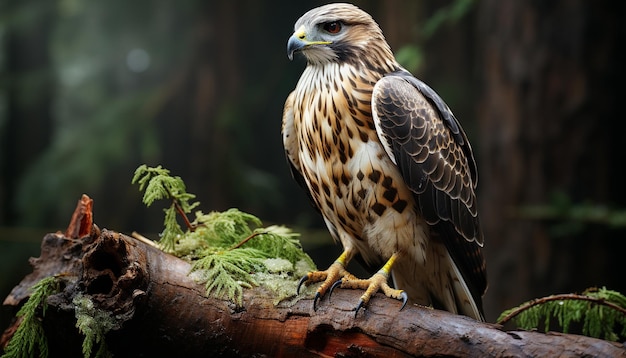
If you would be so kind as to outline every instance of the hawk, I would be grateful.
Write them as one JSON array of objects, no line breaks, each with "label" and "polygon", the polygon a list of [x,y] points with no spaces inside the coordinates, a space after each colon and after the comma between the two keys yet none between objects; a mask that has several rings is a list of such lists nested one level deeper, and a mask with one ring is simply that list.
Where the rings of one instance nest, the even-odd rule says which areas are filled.
[{"label": "hawk", "polygon": [[[342,245],[343,253],[326,271],[309,272],[298,285],[321,282],[314,300],[314,309],[321,298],[336,287],[366,290],[355,308],[356,314],[379,289],[387,296],[407,302],[431,306],[484,321],[481,298],[487,287],[485,262],[482,255],[483,237],[476,208],[477,167],[467,137],[453,113],[437,93],[398,64],[378,25],[369,14],[351,4],[330,4],[309,10],[296,22],[287,46],[289,60],[297,51],[304,55],[307,65],[293,92],[287,98],[283,111],[282,133],[285,150],[294,178],[308,193],[315,207],[320,211],[332,237]],[[360,257],[368,267],[381,268],[370,279],[358,279],[347,271],[346,266],[353,257]],[[391,276],[394,289],[387,283]]]}]

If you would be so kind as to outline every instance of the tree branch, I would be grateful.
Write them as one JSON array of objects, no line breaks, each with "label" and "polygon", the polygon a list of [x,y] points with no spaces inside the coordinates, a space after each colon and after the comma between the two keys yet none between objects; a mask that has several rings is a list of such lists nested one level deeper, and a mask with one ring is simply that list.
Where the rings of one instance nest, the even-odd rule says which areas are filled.
[{"label": "tree branch", "polygon": [[[110,312],[121,323],[120,328],[109,332],[106,337],[107,346],[115,356],[259,356],[377,356],[388,357],[481,356],[565,356],[626,357],[626,350],[619,344],[577,335],[518,331],[505,332],[500,325],[481,323],[466,317],[415,306],[399,310],[401,303],[378,294],[372,299],[366,309],[355,318],[353,311],[361,293],[353,290],[336,290],[331,301],[323,299],[315,313],[311,298],[287,301],[274,305],[272,294],[261,287],[244,290],[242,307],[229,302],[206,297],[204,285],[200,285],[188,276],[190,264],[143,242],[113,231],[99,229],[93,223],[89,229],[77,231],[89,233],[79,238],[68,238],[63,233],[48,234],[43,239],[41,257],[31,260],[34,270],[22,280],[5,300],[4,305],[17,306],[28,297],[30,287],[44,277],[63,273],[65,280],[63,291],[48,298],[48,308],[43,321],[52,356],[81,356],[82,338],[74,327],[76,323],[73,300],[78,294],[88,297],[97,308]],[[4,332],[8,336],[19,321]]]},{"label": "tree branch", "polygon": [[497,322],[499,324],[504,324],[522,312],[534,306],[552,301],[575,300],[592,302],[593,303],[606,306],[623,314],[626,315],[626,310],[618,305],[600,298],[591,297],[577,294],[557,294],[536,299],[528,302],[518,307]]}]

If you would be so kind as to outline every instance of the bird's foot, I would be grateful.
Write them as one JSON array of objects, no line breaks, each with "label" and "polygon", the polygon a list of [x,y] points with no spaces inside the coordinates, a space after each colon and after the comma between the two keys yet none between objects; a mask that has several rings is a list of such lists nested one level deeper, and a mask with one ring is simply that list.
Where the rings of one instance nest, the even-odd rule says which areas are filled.
[{"label": "bird's foot", "polygon": [[366,290],[360,299],[355,309],[355,318],[361,308],[365,306],[376,292],[381,291],[388,297],[400,300],[402,301],[401,311],[405,307],[408,300],[408,297],[405,291],[392,288],[388,285],[388,275],[385,273],[380,271],[368,279],[349,278],[345,277],[335,282],[330,288],[329,297],[332,295],[333,290],[337,287],[352,289],[357,289]]},{"label": "bird's foot", "polygon": [[359,279],[352,277],[344,277],[336,282],[331,286],[329,296],[332,295],[332,291],[338,286],[345,288],[366,290],[365,292],[361,297],[355,309],[355,318],[360,309],[368,303],[372,295],[381,290],[387,297],[402,300],[401,310],[405,307],[408,300],[408,296],[405,291],[391,288],[387,283],[392,267],[399,255],[398,253],[394,253],[392,256],[378,272],[368,279]]},{"label": "bird's foot", "polygon": [[310,272],[303,276],[299,282],[297,288],[297,294],[299,294],[302,284],[308,285],[319,282],[323,282],[318,288],[315,295],[313,303],[313,307],[316,312],[317,308],[317,303],[326,293],[328,291],[332,284],[344,278],[356,280],[356,278],[346,270],[342,262],[337,259],[326,271],[316,271]]}]

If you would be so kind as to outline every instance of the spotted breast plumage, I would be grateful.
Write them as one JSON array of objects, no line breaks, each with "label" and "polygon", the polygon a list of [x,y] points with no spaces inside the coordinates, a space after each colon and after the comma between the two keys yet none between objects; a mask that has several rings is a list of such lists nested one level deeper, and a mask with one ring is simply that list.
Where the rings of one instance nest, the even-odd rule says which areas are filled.
[{"label": "spotted breast plumage", "polygon": [[[342,244],[344,252],[326,271],[309,272],[300,283],[322,282],[314,300],[314,308],[320,298],[337,286],[344,288],[359,288],[365,291],[356,307],[357,313],[379,289],[387,296],[423,305],[429,305],[483,320],[482,297],[487,285],[484,261],[481,250],[483,239],[476,206],[477,169],[467,137],[445,102],[428,86],[414,77],[398,64],[379,27],[369,14],[350,4],[329,4],[309,11],[296,22],[293,34],[288,41],[288,57],[299,51],[306,57],[307,65],[295,89],[288,97],[284,107],[282,132],[286,154],[294,177],[307,192],[315,206],[320,211],[333,238]],[[369,279],[358,279],[346,270],[346,264],[357,255],[361,256],[368,266],[383,267]],[[391,275],[394,289],[386,282]]]}]

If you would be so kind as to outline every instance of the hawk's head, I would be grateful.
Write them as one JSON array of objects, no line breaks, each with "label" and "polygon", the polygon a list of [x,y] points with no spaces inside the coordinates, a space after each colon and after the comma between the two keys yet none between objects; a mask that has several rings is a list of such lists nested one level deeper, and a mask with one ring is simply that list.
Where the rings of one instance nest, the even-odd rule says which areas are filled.
[{"label": "hawk's head", "polygon": [[378,25],[369,14],[351,4],[338,3],[326,5],[310,10],[297,20],[294,27],[294,32],[288,41],[287,49],[289,58],[292,59],[295,52],[302,52],[310,64],[323,64],[329,62],[357,61],[367,58],[366,54],[377,49],[385,56],[393,56]]}]

